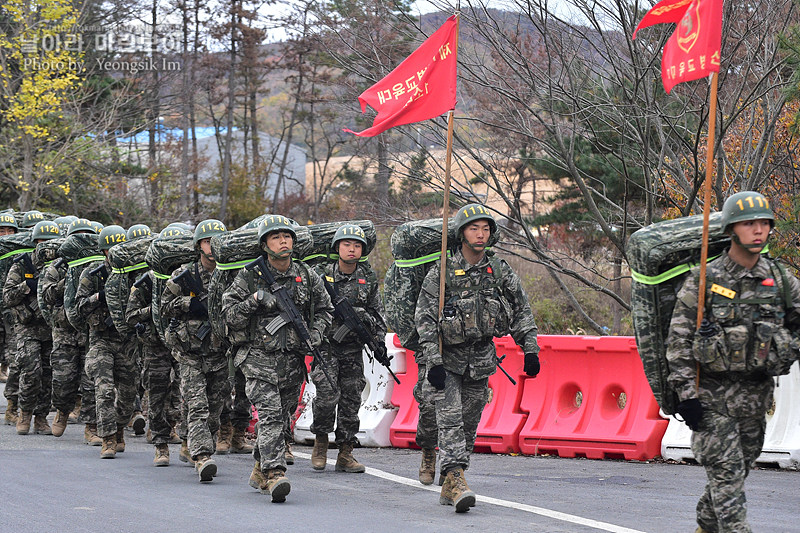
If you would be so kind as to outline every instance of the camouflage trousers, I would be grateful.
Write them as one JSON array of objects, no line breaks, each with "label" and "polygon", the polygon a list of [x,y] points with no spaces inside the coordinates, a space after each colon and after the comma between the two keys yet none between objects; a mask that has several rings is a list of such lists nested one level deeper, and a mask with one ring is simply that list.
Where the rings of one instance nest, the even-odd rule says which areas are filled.
[{"label": "camouflage trousers", "polygon": [[247,378],[246,385],[247,396],[251,399],[258,413],[257,434],[256,445],[254,449],[254,457],[256,461],[260,461],[261,469],[265,472],[271,469],[287,470],[284,455],[287,439],[287,422],[297,409],[302,382],[302,378],[290,382],[285,381],[279,386],[246,374]]},{"label": "camouflage trousers", "polygon": [[17,401],[19,389],[19,369],[16,360],[17,342],[13,327],[9,321],[8,316],[4,316],[3,319],[5,331],[5,340],[3,348],[8,366],[8,376],[4,391],[4,396],[9,400]]},{"label": "camouflage trousers", "polygon": [[697,505],[697,523],[708,533],[750,533],[751,529],[746,520],[746,503],[744,484],[751,467],[761,452],[764,441],[766,425],[766,415],[741,418],[732,417],[706,409],[703,415],[701,428],[693,433],[691,442],[694,455],[705,468],[708,480],[704,492]]},{"label": "camouflage trousers", "polygon": [[189,450],[193,459],[202,454],[212,455],[215,451],[216,435],[220,426],[220,417],[224,401],[231,393],[230,384],[228,380],[228,371],[227,362],[224,357],[218,357],[202,358],[202,363],[183,354],[180,359],[181,387],[187,414],[187,433]]},{"label": "camouflage trousers", "polygon": [[234,376],[231,381],[231,385],[233,393],[232,397],[226,397],[221,415],[221,424],[224,425],[230,422],[236,430],[244,431],[249,426],[251,418],[251,404],[246,394],[246,379],[240,368],[236,370]]},{"label": "camouflage trousers", "polygon": [[19,372],[19,386],[18,399],[20,410],[32,412],[36,415],[46,415],[50,412],[52,384],[52,371],[50,361],[50,354],[52,350],[52,340],[43,340],[23,334],[17,334],[17,352],[15,358],[15,363]]},{"label": "camouflage trousers", "polygon": [[168,443],[172,427],[178,422],[179,412],[175,407],[180,395],[179,385],[180,379],[180,370],[177,362],[166,347],[162,345],[143,345],[143,376],[142,381],[148,400],[148,406],[147,415],[152,436],[152,443],[155,445]]},{"label": "camouflage trousers", "polygon": [[332,353],[329,349],[321,350],[329,374],[337,389],[332,388],[323,371],[320,364],[316,364],[310,375],[316,389],[316,395],[312,403],[313,421],[310,430],[315,434],[327,434],[333,431],[335,426],[335,441],[337,445],[346,444],[357,444],[356,436],[360,425],[358,414],[361,403],[361,395],[366,385],[361,347],[356,350],[342,353]]},{"label": "camouflage trousers", "polygon": [[445,389],[439,392],[426,380],[422,389],[427,397],[432,397],[435,405],[435,413],[438,431],[439,454],[442,474],[456,468],[468,469],[471,453],[474,447],[478,425],[486,402],[488,391],[488,378],[473,379],[468,376],[456,374],[446,370]]},{"label": "camouflage trousers", "polygon": [[81,386],[84,374],[84,350],[74,341],[75,337],[74,332],[65,331],[61,329],[53,329],[53,348],[51,354],[52,380],[52,402],[54,407],[63,412],[68,413],[72,411],[81,392]]},{"label": "camouflage trousers", "polygon": [[138,379],[134,344],[131,340],[114,337],[102,337],[91,335],[90,345],[86,358],[86,371],[94,383],[97,420],[97,431],[99,436],[106,437],[111,435],[128,424],[133,414],[137,383]]},{"label": "camouflage trousers", "polygon": [[438,430],[436,424],[436,412],[433,398],[429,390],[425,389],[426,379],[427,374],[425,365],[418,365],[418,380],[413,390],[413,394],[419,406],[419,415],[415,442],[420,448],[429,449],[435,449],[438,443]]}]

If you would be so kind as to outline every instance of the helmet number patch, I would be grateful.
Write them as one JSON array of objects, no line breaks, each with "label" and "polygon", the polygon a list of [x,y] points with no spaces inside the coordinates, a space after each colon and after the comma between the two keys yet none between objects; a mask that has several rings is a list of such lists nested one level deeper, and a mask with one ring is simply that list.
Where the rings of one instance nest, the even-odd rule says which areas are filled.
[{"label": "helmet number patch", "polygon": [[739,207],[740,211],[745,211],[745,203],[750,208],[755,208],[757,203],[759,208],[764,208],[769,209],[769,203],[765,197],[759,195],[755,196],[748,196],[743,199],[738,199],[735,204]]}]

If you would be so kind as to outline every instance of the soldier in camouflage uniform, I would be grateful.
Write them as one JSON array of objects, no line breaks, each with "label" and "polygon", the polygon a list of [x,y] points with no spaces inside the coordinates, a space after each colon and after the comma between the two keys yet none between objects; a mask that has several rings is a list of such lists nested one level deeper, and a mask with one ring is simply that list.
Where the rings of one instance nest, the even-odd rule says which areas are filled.
[{"label": "soldier in camouflage uniform", "polygon": [[[201,251],[199,260],[180,267],[174,271],[163,292],[161,307],[163,316],[171,321],[168,330],[169,342],[177,351],[180,364],[183,399],[187,406],[188,441],[187,445],[201,482],[212,481],[217,472],[217,465],[211,456],[215,453],[215,441],[220,425],[220,415],[224,399],[230,395],[225,341],[211,331],[206,301],[209,285],[216,263],[210,247],[210,238],[226,231],[224,224],[218,220],[210,219],[197,224],[192,242]],[[190,277],[193,281],[186,282],[178,281]]]},{"label": "soldier in camouflage uniform", "polygon": [[[7,425],[16,425],[18,417],[18,408],[19,372],[14,362],[15,348],[12,322],[13,318],[9,309],[2,306],[2,362],[0,366],[5,382],[4,395],[8,401],[3,421]],[[0,217],[0,236],[12,235],[18,232],[18,226],[13,213],[2,213]],[[10,262],[11,258],[5,260]],[[5,281],[0,278],[0,282]]]},{"label": "soldier in camouflage uniform", "polygon": [[[250,478],[250,485],[270,495],[273,502],[284,502],[291,485],[285,475],[285,429],[288,419],[296,409],[305,372],[305,357],[308,351],[291,324],[285,323],[271,334],[265,327],[281,314],[276,298],[256,270],[240,269],[233,282],[223,295],[223,316],[238,347],[234,362],[245,374],[247,396],[258,411],[258,436],[254,451],[255,465]],[[291,256],[296,237],[294,227],[287,218],[277,215],[269,215],[259,226],[259,242],[267,258],[267,267],[278,285],[286,288],[309,328],[312,345],[321,346],[324,333],[331,322],[332,304],[319,276],[302,263],[293,261]]]},{"label": "soldier in camouflage uniform", "polygon": [[[221,423],[219,435],[217,442],[217,454],[226,454],[231,452],[238,454],[253,453],[253,446],[247,442],[246,435],[251,419],[251,404],[246,395],[246,379],[240,369],[236,369],[233,377],[229,377],[233,394],[231,398],[226,398],[220,418]],[[293,456],[287,442],[287,464],[293,464]]]},{"label": "soldier in camouflage uniform", "polygon": [[42,243],[60,237],[60,229],[54,222],[44,221],[36,224],[31,235],[32,242],[36,245],[36,249],[32,252],[19,255],[14,261],[8,272],[3,291],[3,300],[14,316],[14,325],[17,342],[16,364],[19,370],[19,400],[20,414],[16,426],[17,433],[21,435],[29,434],[31,421],[34,415],[34,434],[52,434],[47,418],[51,402],[52,376],[50,361],[52,346],[51,330],[41,314],[37,297],[39,271],[52,259],[56,256],[52,248],[45,250]]},{"label": "soldier in camouflage uniform", "polygon": [[795,335],[800,319],[800,283],[777,263],[761,255],[774,225],[774,218],[767,199],[757,192],[745,191],[729,197],[723,205],[722,227],[731,237],[731,245],[721,256],[707,265],[704,319],[700,329],[696,330],[699,277],[699,268],[693,269],[679,292],[670,325],[667,353],[670,371],[669,382],[677,392],[680,402],[676,409],[693,432],[691,444],[694,455],[706,470],[708,481],[697,507],[698,533],[749,533],[751,529],[747,522],[744,483],[751,467],[761,452],[766,429],[766,413],[772,403],[774,383],[772,376],[787,373],[798,355],[798,345]]},{"label": "soldier in camouflage uniform", "polygon": [[510,334],[525,353],[524,369],[527,375],[536,376],[539,371],[537,330],[527,298],[519,278],[505,262],[488,254],[485,249],[492,233],[498,231],[494,219],[483,205],[471,204],[460,209],[455,219],[457,248],[447,262],[445,276],[445,304],[439,321],[440,264],[436,264],[427,274],[420,293],[415,315],[423,360],[427,372],[425,385],[435,404],[441,467],[445,477],[439,501],[444,505],[454,505],[456,512],[465,512],[475,504],[475,494],[468,488],[464,475],[475,440],[478,425],[488,395],[488,377],[496,371],[494,337]]},{"label": "soldier in camouflage uniform", "polygon": [[[69,323],[64,306],[64,294],[68,264],[62,259],[58,259],[47,266],[40,277],[39,288],[40,305],[50,310],[50,325],[52,329],[53,348],[51,353],[52,381],[52,402],[57,411],[52,427],[53,435],[58,437],[62,436],[66,428],[70,413],[80,404],[81,418],[87,425],[84,433],[88,436],[87,441],[103,442],[96,436],[96,415],[93,388],[84,369],[85,350],[88,340],[87,331],[78,331]],[[62,234],[95,233],[94,229],[87,227],[79,222],[75,227],[70,223]]]},{"label": "soldier in camouflage uniform", "polygon": [[[332,389],[319,364],[310,374],[316,388],[316,396],[312,404],[313,420],[311,430],[316,436],[310,465],[316,470],[324,470],[326,465],[329,434],[336,424],[335,436],[339,452],[335,467],[336,471],[356,473],[364,473],[365,467],[354,459],[352,454],[360,424],[358,413],[361,402],[361,393],[366,385],[362,353],[364,345],[351,330],[338,342],[333,336],[343,325],[335,316],[320,350],[326,363],[327,370],[339,390]],[[385,343],[386,328],[376,274],[368,262],[359,262],[368,243],[363,231],[358,225],[344,225],[338,229],[332,240],[331,251],[339,256],[337,261],[323,266],[317,270],[324,282],[335,288],[336,293],[347,298],[369,333],[380,343]]]},{"label": "soldier in camouflage uniform", "polygon": [[[0,320],[0,383],[6,383],[8,379],[8,363],[5,346],[5,324]],[[18,225],[11,209],[6,212],[0,214],[0,237],[15,234],[18,230]]]},{"label": "soldier in camouflage uniform", "polygon": [[108,259],[108,251],[115,245],[125,241],[125,229],[116,225],[108,225],[99,234],[99,250],[106,256],[106,260],[92,262],[81,274],[75,300],[78,316],[89,324],[89,350],[86,356],[86,371],[94,381],[97,418],[97,433],[103,439],[100,457],[109,460],[125,450],[124,429],[132,417],[136,392],[137,373],[135,345],[129,337],[118,332],[112,322],[105,295],[105,278],[111,269]]}]

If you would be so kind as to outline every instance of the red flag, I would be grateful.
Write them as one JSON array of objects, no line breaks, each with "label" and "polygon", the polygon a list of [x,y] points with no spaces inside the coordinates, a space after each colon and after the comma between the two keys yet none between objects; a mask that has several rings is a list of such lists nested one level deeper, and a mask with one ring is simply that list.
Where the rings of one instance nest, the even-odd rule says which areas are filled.
[{"label": "red flag", "polygon": [[457,23],[455,15],[446,20],[444,24],[388,75],[360,95],[359,100],[363,114],[368,104],[378,112],[371,127],[359,133],[348,129],[343,131],[364,137],[374,136],[393,127],[434,118],[454,108],[456,103],[456,41]]},{"label": "red flag", "polygon": [[693,0],[685,9],[679,5],[686,0],[663,0],[646,14],[637,29],[664,22],[677,22],[677,27],[665,45],[662,57],[662,80],[667,94],[676,84],[705,77],[712,72],[719,72],[720,60],[722,17],[722,0]]}]

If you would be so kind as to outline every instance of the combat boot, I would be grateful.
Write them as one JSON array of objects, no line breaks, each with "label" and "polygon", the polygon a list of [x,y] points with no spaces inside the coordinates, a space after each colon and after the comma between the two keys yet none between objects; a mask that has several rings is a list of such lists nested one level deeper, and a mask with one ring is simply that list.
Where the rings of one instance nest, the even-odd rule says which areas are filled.
[{"label": "combat boot", "polygon": [[123,453],[125,450],[124,427],[117,430],[116,435],[116,445],[115,449],[117,453]]},{"label": "combat boot", "polygon": [[433,484],[435,474],[436,460],[436,449],[422,448],[422,456],[421,465],[419,469],[419,481],[424,485],[429,485]]},{"label": "combat boot", "polygon": [[270,494],[273,503],[279,503],[284,502],[291,489],[290,482],[286,477],[284,471],[279,469],[270,469],[267,473],[267,478],[265,486],[261,490]]},{"label": "combat boot", "polygon": [[217,466],[213,459],[209,455],[201,454],[195,460],[195,467],[198,473],[200,482],[207,482],[212,481],[217,471]]},{"label": "combat boot", "polygon": [[267,479],[263,472],[261,471],[260,462],[256,461],[252,472],[249,479],[249,485],[253,488],[257,490],[262,490],[262,487],[266,487]]},{"label": "combat boot", "polygon": [[68,423],[69,416],[70,415],[58,409],[52,425],[52,434],[56,437],[61,437],[64,433]]},{"label": "combat boot", "polygon": [[711,533],[709,532],[701,527],[702,526],[698,526],[694,533]]},{"label": "combat boot", "polygon": [[28,411],[20,411],[20,414],[17,420],[16,424],[16,428],[17,434],[22,435],[27,435],[30,430],[32,416],[32,412]]},{"label": "combat boot", "polygon": [[102,446],[100,455],[101,459],[113,459],[116,454],[116,434],[113,434],[102,438]]},{"label": "combat boot", "polygon": [[52,430],[49,424],[48,424],[46,415],[35,415],[34,420],[33,426],[34,430],[34,434],[52,435]]},{"label": "combat boot", "polygon": [[287,465],[293,465],[295,461],[295,457],[293,454],[292,450],[291,443],[287,442],[285,444],[284,458]]},{"label": "combat boot", "polygon": [[175,427],[173,427],[170,432],[168,444],[181,444],[182,442],[181,438],[178,436],[174,428]]},{"label": "combat boot", "polygon": [[1,365],[0,363],[0,383],[6,383],[8,378],[8,366],[6,363],[2,363]]},{"label": "combat boot", "polygon": [[230,452],[233,435],[233,427],[230,421],[221,425],[218,433],[216,445],[216,453],[222,455],[228,454]]},{"label": "combat boot", "polygon": [[140,436],[145,434],[146,420],[141,411],[136,411],[132,419],[130,424],[132,428],[135,435]]},{"label": "combat boot", "polygon": [[181,446],[179,454],[179,459],[181,462],[188,463],[191,467],[195,464],[188,449],[188,442],[185,438],[181,443]]},{"label": "combat boot", "polygon": [[155,446],[155,455],[153,463],[155,467],[169,466],[169,448],[167,444],[160,444]]},{"label": "combat boot", "polygon": [[455,512],[460,513],[468,511],[470,507],[475,506],[476,495],[469,488],[464,477],[464,472],[462,468],[457,468],[447,471],[445,479],[441,490],[439,502],[443,505],[451,505],[455,506]]},{"label": "combat boot", "polygon": [[241,454],[249,454],[253,452],[253,446],[246,441],[246,430],[242,430],[237,428],[233,428],[230,450],[232,453]]},{"label": "combat boot", "polygon": [[82,397],[77,395],[75,405],[72,411],[68,415],[68,423],[75,424],[79,422],[79,418],[82,401]]},{"label": "combat boot", "polygon": [[97,424],[86,424],[84,432],[84,440],[87,445],[94,446],[102,446],[103,440],[97,433]]},{"label": "combat boot", "polygon": [[16,425],[18,418],[18,406],[16,400],[12,398],[7,400],[7,405],[4,420],[5,425]]},{"label": "combat boot", "polygon": [[365,466],[357,461],[352,454],[353,448],[353,444],[346,444],[342,443],[340,447],[335,467],[335,470],[339,472],[356,473],[365,473]]},{"label": "combat boot", "polygon": [[311,458],[311,465],[314,470],[324,470],[326,466],[328,445],[329,445],[329,439],[328,434],[317,434],[316,436]]}]

